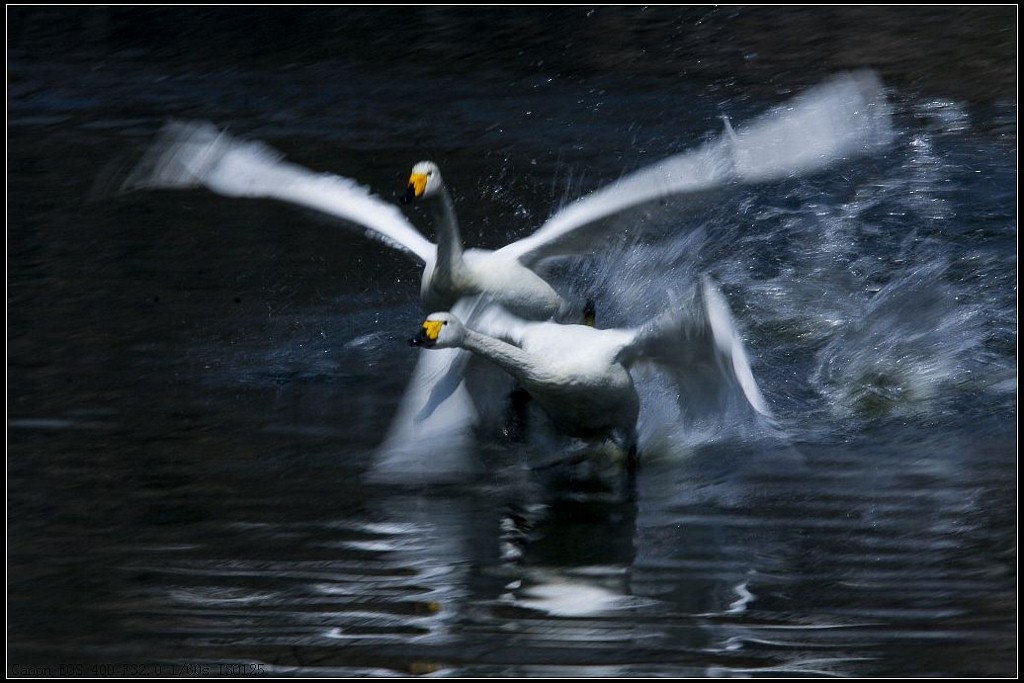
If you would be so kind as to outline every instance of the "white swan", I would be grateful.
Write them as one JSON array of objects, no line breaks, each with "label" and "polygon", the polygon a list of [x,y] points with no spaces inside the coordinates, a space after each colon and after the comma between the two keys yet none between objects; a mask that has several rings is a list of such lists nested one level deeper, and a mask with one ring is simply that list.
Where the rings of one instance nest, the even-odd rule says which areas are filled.
[{"label": "white swan", "polygon": [[756,383],[726,301],[709,278],[703,278],[698,315],[683,316],[673,310],[643,326],[631,329],[599,329],[586,325],[523,321],[492,306],[479,315],[474,330],[449,311],[429,315],[411,344],[433,350],[463,349],[490,360],[518,381],[561,433],[592,442],[613,442],[623,454],[635,454],[640,403],[630,370],[638,361],[652,361],[670,371],[685,411],[691,414],[719,410],[732,401],[739,400],[770,423],[772,415]]},{"label": "white swan", "polygon": [[414,165],[402,202],[408,204],[416,200],[432,200],[438,242],[434,259],[426,262],[421,284],[421,296],[426,310],[446,310],[461,298],[483,294],[522,315],[541,318],[580,319],[583,308],[561,296],[550,284],[517,258],[503,258],[499,252],[480,249],[464,249],[452,200],[436,163],[422,160]]},{"label": "white swan", "polygon": [[426,310],[447,310],[461,297],[485,294],[515,313],[529,318],[575,320],[580,316],[580,304],[566,299],[532,270],[546,257],[594,252],[602,242],[611,216],[658,200],[712,190],[733,182],[762,182],[817,170],[841,158],[874,151],[889,141],[891,126],[881,83],[871,71],[843,75],[806,92],[736,131],[729,124],[721,138],[637,171],[560,209],[532,234],[497,250],[463,249],[454,208],[435,163],[417,164],[410,179],[411,196],[438,197],[440,206],[436,245],[425,239],[394,206],[377,198],[350,178],[318,173],[281,160],[283,155],[260,143],[240,141],[206,123],[169,123],[148,155],[123,185],[124,189],[204,187],[227,196],[272,198],[321,211],[365,228],[367,234],[406,252],[424,264],[421,294]]},{"label": "white swan", "polygon": [[[409,254],[424,265],[420,294],[427,310],[452,310],[466,297],[483,293],[522,317],[579,321],[582,304],[565,298],[532,270],[546,257],[595,252],[612,225],[608,218],[651,202],[710,191],[733,182],[761,182],[814,171],[843,158],[876,151],[888,142],[892,133],[882,85],[871,71],[843,75],[812,89],[736,131],[726,123],[725,134],[718,139],[635,172],[558,210],[535,233],[495,251],[462,248],[454,207],[435,164],[417,165],[410,180],[414,195],[438,199],[437,245],[424,238],[397,209],[348,178],[314,172],[283,160],[279,153],[261,143],[240,141],[206,123],[169,123],[146,157],[122,185],[123,189],[203,187],[226,196],[271,198],[318,210],[365,229],[365,234]],[[462,375],[466,354],[456,351],[421,358],[374,467],[385,479],[428,464],[420,457],[427,442],[448,443],[447,456],[430,459],[429,466],[441,479],[459,471],[467,464],[452,445],[468,443],[476,414]]]}]

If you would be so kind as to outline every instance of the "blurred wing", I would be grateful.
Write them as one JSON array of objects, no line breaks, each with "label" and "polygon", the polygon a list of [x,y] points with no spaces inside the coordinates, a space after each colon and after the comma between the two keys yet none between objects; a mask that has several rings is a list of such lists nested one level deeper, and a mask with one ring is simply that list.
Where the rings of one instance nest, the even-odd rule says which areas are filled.
[{"label": "blurred wing", "polygon": [[531,267],[544,258],[593,252],[602,244],[601,239],[616,225],[606,220],[621,212],[671,196],[709,191],[723,186],[732,179],[731,160],[726,145],[719,141],[673,157],[634,172],[564,207],[549,219],[532,235],[504,247],[497,252],[519,260],[523,265]]},{"label": "blurred wing", "polygon": [[460,481],[477,469],[472,453],[474,443],[473,432],[477,418],[477,412],[464,380],[464,371],[472,353],[461,349],[421,351],[414,371],[385,440],[376,451],[368,477],[372,482],[415,484]]},{"label": "blurred wing", "polygon": [[740,181],[750,183],[763,182],[816,171],[836,161],[879,152],[890,143],[894,134],[889,106],[885,98],[883,85],[875,72],[864,70],[841,75],[801,94],[789,103],[771,111],[738,131],[732,131],[727,122],[726,137],[730,140],[735,174]]},{"label": "blurred wing", "polygon": [[726,122],[726,132],[718,139],[635,172],[562,208],[533,234],[500,250],[529,266],[546,257],[591,252],[598,246],[601,235],[612,226],[604,220],[622,211],[672,197],[698,194],[722,187],[731,182],[755,183],[780,179],[820,169],[838,160],[878,151],[891,141],[892,125],[881,82],[872,71],[845,74],[805,92],[787,104],[769,112],[736,131]]},{"label": "blurred wing", "polygon": [[[414,484],[461,481],[476,471],[477,465],[472,455],[474,443],[473,431],[478,421],[478,411],[466,383],[465,372],[472,353],[461,349],[421,350],[416,366],[385,439],[375,454],[368,477],[371,482]],[[452,312],[461,319],[471,321],[478,306],[477,299],[462,299],[452,307]]]},{"label": "blurred wing", "polygon": [[772,416],[753,375],[742,340],[737,330],[729,307],[724,297],[710,279],[705,277],[702,282],[702,290],[706,314],[721,371],[739,385],[745,398],[756,411],[768,418]]},{"label": "blurred wing", "polygon": [[667,313],[635,331],[632,342],[622,350],[621,360],[628,365],[643,361],[654,362],[670,371],[680,392],[679,399],[684,412],[692,418],[714,413],[724,413],[732,406],[745,404],[770,421],[773,417],[754,378],[745,350],[727,303],[710,279],[704,278],[701,289],[701,316],[686,318],[675,311]]},{"label": "blurred wing", "polygon": [[156,142],[123,185],[123,189],[176,189],[202,186],[216,193],[231,197],[270,198],[310,208],[363,226],[367,236],[409,253],[425,263],[434,260],[435,247],[414,228],[397,208],[372,195],[368,190],[349,179],[329,174],[319,174],[285,161],[280,153],[259,142],[237,140],[208,123],[173,122],[164,126]]}]

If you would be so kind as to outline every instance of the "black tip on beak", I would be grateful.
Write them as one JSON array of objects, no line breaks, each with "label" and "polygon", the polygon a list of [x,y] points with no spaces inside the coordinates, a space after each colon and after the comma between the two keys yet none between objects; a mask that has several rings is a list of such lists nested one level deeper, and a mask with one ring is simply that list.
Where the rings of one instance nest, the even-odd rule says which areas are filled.
[{"label": "black tip on beak", "polygon": [[416,194],[414,184],[410,183],[407,188],[401,199],[401,204],[410,204],[416,199]]},{"label": "black tip on beak", "polygon": [[417,347],[430,347],[436,342],[428,337],[425,330],[421,330],[417,335],[408,339],[407,341],[410,346]]}]

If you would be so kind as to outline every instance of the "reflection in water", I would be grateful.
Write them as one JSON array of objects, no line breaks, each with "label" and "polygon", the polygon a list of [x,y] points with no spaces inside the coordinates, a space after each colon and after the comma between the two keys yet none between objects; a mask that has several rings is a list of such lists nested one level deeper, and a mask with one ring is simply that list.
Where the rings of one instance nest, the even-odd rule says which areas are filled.
[{"label": "reflection in water", "polygon": [[511,604],[536,610],[557,617],[573,617],[596,616],[606,612],[632,607],[635,603],[625,599],[627,587],[622,577],[626,571],[626,567],[586,567],[580,572],[583,576],[554,572],[533,572],[527,588],[516,583],[516,594],[510,597]]},{"label": "reflection in water", "polygon": [[[990,581],[1009,569],[979,564],[962,546],[984,529],[963,522],[979,518],[978,482],[965,478],[957,447],[946,444],[930,462],[902,460],[888,445],[878,451],[890,464],[883,476],[873,477],[857,452],[832,451],[799,459],[793,452],[743,452],[723,466],[716,447],[684,464],[653,466],[642,472],[636,505],[551,501],[542,490],[501,487],[484,496],[458,490],[372,495],[362,510],[342,517],[313,517],[304,522],[283,522],[272,511],[219,530],[221,559],[211,559],[210,549],[190,545],[140,547],[117,571],[128,581],[105,609],[120,614],[119,627],[139,640],[162,639],[166,658],[183,651],[205,658],[228,647],[234,662],[260,661],[273,673],[512,675],[568,674],[637,675],[738,675],[754,673],[873,675],[908,641],[937,652],[955,638],[971,644],[995,635],[971,623],[958,594],[991,595]],[[932,494],[905,499],[911,482]],[[934,629],[934,620],[964,624],[952,630]],[[910,585],[903,566],[915,565]]]},{"label": "reflection in water", "polygon": [[387,513],[368,512],[366,517],[283,526],[264,523],[234,524],[228,532],[239,537],[273,539],[293,552],[293,557],[214,560],[200,558],[182,562],[138,563],[125,570],[160,575],[159,587],[140,597],[144,606],[129,630],[163,635],[199,652],[220,647],[227,637],[240,658],[268,663],[276,671],[291,671],[293,667],[320,667],[354,674],[362,666],[395,668],[410,673],[426,664],[414,658],[416,653],[442,652],[454,642],[453,627],[462,620],[470,589],[470,573],[480,565],[473,560],[474,540],[465,525],[480,516],[457,501],[419,497],[387,498]]},{"label": "reflection in water", "polygon": [[[892,657],[911,644],[932,654],[936,672],[955,663],[955,654],[942,651],[1011,639],[989,615],[1013,603],[1012,561],[992,563],[984,491],[999,491],[983,458],[963,463],[964,444],[935,440],[929,458],[908,458],[898,440],[882,438],[874,450],[883,470],[864,460],[862,451],[839,448],[801,453],[707,447],[684,463],[653,463],[641,471],[636,505],[558,501],[506,474],[508,484],[401,494],[369,489],[360,508],[332,512],[335,485],[353,473],[331,467],[321,486],[307,475],[272,482],[241,481],[263,504],[238,508],[239,498],[224,506],[191,492],[172,510],[167,485],[127,501],[128,506],[164,505],[163,522],[108,547],[96,564],[109,568],[90,580],[105,597],[95,622],[122,635],[118,647],[100,651],[167,662],[193,658],[265,663],[271,673],[514,675],[680,675],[733,675],[758,672],[869,675],[893,668]],[[62,640],[71,649],[90,636],[82,632]],[[1012,503],[1012,483],[1005,482],[1001,500]]]}]

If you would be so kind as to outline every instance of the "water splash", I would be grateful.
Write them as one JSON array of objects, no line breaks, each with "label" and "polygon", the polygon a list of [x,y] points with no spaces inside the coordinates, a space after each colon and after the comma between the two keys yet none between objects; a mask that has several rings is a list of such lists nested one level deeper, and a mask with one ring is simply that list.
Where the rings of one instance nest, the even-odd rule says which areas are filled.
[{"label": "water splash", "polygon": [[978,333],[984,314],[982,306],[961,302],[954,286],[944,281],[949,268],[942,261],[914,269],[883,288],[863,306],[860,313],[843,326],[818,355],[818,365],[812,380],[833,411],[841,416],[875,417],[880,415],[917,413],[934,409],[942,399],[990,388],[1001,375],[990,371],[996,361],[983,345],[984,337]]}]

